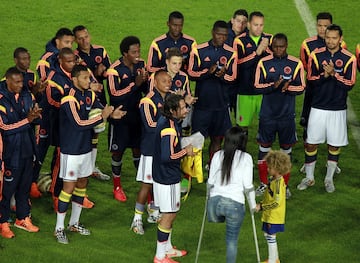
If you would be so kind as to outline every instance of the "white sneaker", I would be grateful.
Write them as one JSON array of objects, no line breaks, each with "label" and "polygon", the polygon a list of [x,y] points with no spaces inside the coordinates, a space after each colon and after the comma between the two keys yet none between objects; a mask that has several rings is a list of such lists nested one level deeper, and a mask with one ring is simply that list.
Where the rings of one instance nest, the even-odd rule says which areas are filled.
[{"label": "white sneaker", "polygon": [[314,185],[315,184],[315,180],[312,180],[306,177],[304,178],[303,178],[301,182],[299,182],[301,183],[297,185],[297,189],[300,190],[305,190],[309,187]]},{"label": "white sneaker", "polygon": [[335,187],[333,181],[331,180],[325,180],[324,183],[326,192],[331,193],[333,193],[335,191]]},{"label": "white sneaker", "polygon": [[110,180],[110,176],[106,174],[103,173],[103,171],[102,173],[98,167],[95,167],[92,174],[92,177],[96,178],[103,181],[107,181]]},{"label": "white sneaker", "polygon": [[137,219],[132,222],[131,227],[130,229],[134,231],[133,232],[140,235],[144,235],[144,233],[143,224],[141,219]]}]

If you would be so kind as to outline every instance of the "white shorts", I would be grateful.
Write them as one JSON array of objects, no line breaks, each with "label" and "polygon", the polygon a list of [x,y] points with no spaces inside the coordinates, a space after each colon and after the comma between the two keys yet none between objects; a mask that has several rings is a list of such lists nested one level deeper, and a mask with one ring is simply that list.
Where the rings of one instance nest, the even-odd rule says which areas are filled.
[{"label": "white shorts", "polygon": [[319,144],[327,142],[327,144],[332,146],[339,147],[344,146],[348,144],[347,128],[346,117],[346,110],[333,111],[329,110],[323,110],[319,109],[311,108],[308,124],[307,133],[307,143],[312,144]]},{"label": "white shorts", "polygon": [[60,153],[60,168],[59,177],[63,179],[65,181],[77,181],[78,178],[82,178],[90,176],[92,174],[94,166],[91,156],[91,152],[88,153],[79,155],[72,155]]},{"label": "white shorts", "polygon": [[150,184],[154,183],[153,182],[152,173],[152,169],[153,157],[151,156],[147,156],[141,155],[137,172],[136,182],[137,181]]},{"label": "white shorts", "polygon": [[154,200],[155,206],[159,206],[160,212],[165,213],[177,212],[180,208],[180,196],[181,198],[180,189],[180,182],[176,184],[168,185],[161,184],[154,182],[153,184]]}]

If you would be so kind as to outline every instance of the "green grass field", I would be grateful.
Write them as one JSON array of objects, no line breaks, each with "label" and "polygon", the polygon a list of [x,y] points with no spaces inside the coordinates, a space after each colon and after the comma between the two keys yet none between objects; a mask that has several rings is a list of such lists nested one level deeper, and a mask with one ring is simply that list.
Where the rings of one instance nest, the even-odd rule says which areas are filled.
[{"label": "green grass field", "polygon": [[[30,51],[32,58],[31,68],[35,69],[36,62],[44,50],[44,46],[60,27],[72,28],[79,24],[86,25],[92,36],[92,42],[106,47],[112,61],[119,57],[119,43],[123,37],[130,35],[139,36],[142,42],[142,56],[146,60],[148,48],[152,39],[167,31],[166,22],[169,13],[174,10],[180,10],[185,16],[184,32],[195,37],[198,43],[210,40],[212,24],[218,19],[229,20],[235,9],[244,8],[249,11],[260,10],[265,14],[265,31],[271,33],[284,32],[289,38],[288,53],[297,56],[302,40],[308,37],[305,27],[292,1],[277,0],[269,1],[254,0],[234,1],[197,0],[169,1],[164,0],[98,1],[91,6],[89,1],[43,1],[20,1],[2,1],[0,12],[0,75],[13,65],[12,53],[16,47],[23,46]],[[137,236],[130,229],[136,196],[139,186],[135,181],[135,171],[128,151],[124,162],[122,181],[129,200],[125,203],[119,203],[112,199],[112,182],[101,182],[91,178],[88,188],[89,198],[96,202],[96,207],[90,210],[83,210],[81,221],[93,231],[89,238],[69,233],[70,245],[57,244],[53,236],[56,216],[52,209],[51,197],[47,196],[32,201],[33,222],[41,228],[40,232],[34,234],[15,229],[16,238],[10,240],[0,239],[0,262],[152,262],[156,245],[156,226],[145,223],[145,236]],[[343,149],[340,160],[341,174],[335,177],[336,192],[332,194],[326,194],[322,183],[326,170],[325,166],[327,153],[325,146],[320,147],[316,175],[317,185],[306,191],[300,192],[295,189],[302,176],[298,171],[303,162],[303,148],[300,135],[299,142],[293,149],[293,167],[290,185],[293,195],[287,204],[287,214],[286,231],[277,236],[281,263],[356,262],[359,258],[360,228],[358,222],[360,215],[358,207],[360,192],[358,156],[360,152],[349,130],[349,145]],[[205,184],[195,184],[188,199],[184,202],[174,225],[173,244],[190,252],[186,257],[179,259],[181,263],[194,262],[204,208],[205,196]],[[334,21],[343,27],[345,39],[350,51],[354,52],[356,43],[360,41],[357,29],[360,19],[356,12],[359,4],[357,0],[347,0],[340,3],[334,0],[307,1],[313,16],[322,11],[330,11],[334,17]],[[225,225],[206,223],[199,261],[204,263],[225,262]],[[239,242],[238,262],[257,262],[249,212],[242,227]],[[107,150],[106,133],[100,136],[99,151],[97,165],[106,173],[111,174],[110,155]],[[256,220],[261,259],[267,259],[267,246],[260,228],[260,214],[256,214]],[[255,139],[257,125],[255,120],[247,148],[256,162],[257,146]],[[357,84],[350,96],[356,115],[360,118],[360,97]],[[301,110],[302,95],[298,99],[297,113]],[[254,170],[254,182],[258,185],[258,174]],[[48,161],[43,170],[50,169]],[[303,133],[298,126],[298,135]]]}]

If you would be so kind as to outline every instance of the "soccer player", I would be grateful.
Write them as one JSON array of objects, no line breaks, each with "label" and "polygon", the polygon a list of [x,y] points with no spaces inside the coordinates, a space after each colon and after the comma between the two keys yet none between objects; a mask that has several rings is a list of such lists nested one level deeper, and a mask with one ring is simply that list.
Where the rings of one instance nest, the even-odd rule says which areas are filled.
[{"label": "soccer player", "polygon": [[[317,14],[317,22],[316,27],[317,31],[317,35],[308,38],[304,40],[301,46],[300,51],[300,58],[306,71],[308,70],[309,57],[312,52],[317,49],[325,47],[325,33],[327,26],[331,25],[333,19],[331,14],[327,12],[322,12]],[[305,93],[300,121],[300,125],[304,127],[303,138],[304,142],[306,141],[307,133],[307,124],[311,107],[312,93],[313,88],[307,80],[306,86]],[[342,48],[346,48],[346,44],[342,40],[341,45]]]},{"label": "soccer player", "polygon": [[[274,53],[261,59],[257,65],[254,84],[256,89],[256,92],[263,95],[259,116],[259,125],[257,139],[259,145],[258,158],[258,168],[261,185],[256,189],[256,195],[262,195],[268,186],[268,168],[264,158],[271,149],[272,145],[278,134],[280,149],[291,157],[292,151],[292,146],[297,142],[295,118],[295,106],[296,100],[295,96],[303,93],[305,87],[304,72],[302,63],[299,59],[287,54],[288,41],[286,35],[279,33],[273,37],[271,46]],[[283,178],[287,187],[290,173],[286,173]],[[288,186],[286,191],[287,199],[292,195]]]},{"label": "soccer player", "polygon": [[271,177],[269,186],[266,190],[263,201],[256,205],[256,211],[263,211],[261,219],[263,223],[262,228],[266,240],[268,244],[268,259],[263,262],[272,263],[280,263],[276,238],[276,234],[279,232],[284,232],[285,217],[286,211],[286,199],[285,197],[286,187],[283,176],[290,172],[291,166],[290,156],[281,151],[271,151],[265,156],[265,160],[268,165],[269,173]]},{"label": "soccer player", "polygon": [[[25,89],[32,93],[35,97],[37,102],[39,102],[41,98],[41,94],[46,86],[46,82],[37,81],[36,73],[29,69],[31,60],[30,54],[27,49],[22,47],[19,47],[14,50],[13,58],[14,56],[15,67],[22,73],[23,77],[23,89]],[[36,182],[38,178],[41,166],[41,165],[37,160],[34,165],[33,181],[31,185],[30,196],[34,198],[38,198],[42,195],[39,190]],[[37,128],[33,126],[34,130]],[[38,136],[38,134],[35,135]]]},{"label": "soccer player", "polygon": [[168,48],[175,47],[179,48],[183,56],[183,70],[186,71],[188,66],[189,55],[193,47],[197,45],[195,39],[188,35],[182,33],[183,26],[184,22],[184,18],[183,14],[178,11],[174,11],[169,14],[169,17],[167,23],[169,30],[166,34],[161,35],[153,40],[149,49],[147,65],[147,68],[150,73],[152,73],[160,69],[164,69],[166,65],[166,53]]},{"label": "soccer player", "polygon": [[[235,37],[236,37],[240,35],[247,30],[248,14],[246,10],[242,9],[237,9],[234,13],[231,19],[228,23],[228,35],[227,39],[225,43],[230,46],[231,46],[232,48]],[[228,93],[230,104],[230,110],[235,112],[236,113],[237,88],[237,84],[235,83],[228,87]]]},{"label": "soccer player", "polygon": [[228,85],[236,79],[237,70],[236,72],[237,60],[236,53],[233,48],[225,44],[228,32],[227,22],[219,20],[214,23],[212,30],[212,39],[207,42],[200,44],[191,51],[189,63],[189,76],[196,80],[195,95],[198,99],[194,106],[192,121],[192,133],[200,132],[205,137],[210,137],[209,153],[210,161],[214,153],[220,149],[222,139],[225,133],[231,126],[231,122],[228,107],[229,103],[227,93]]},{"label": "soccer player", "polygon": [[[140,102],[140,112],[142,124],[141,155],[136,180],[141,182],[141,187],[138,193],[135,206],[135,213],[131,227],[134,232],[143,236],[144,232],[143,226],[142,217],[145,210],[145,204],[148,196],[152,191],[153,178],[152,177],[152,166],[155,134],[157,121],[161,115],[160,112],[162,109],[164,103],[165,97],[168,93],[171,87],[171,77],[165,70],[160,70],[154,73],[154,87]],[[148,210],[149,216],[147,221],[150,223],[156,223],[160,217],[159,216],[159,208],[157,207],[152,202],[148,204],[149,208]]]},{"label": "soccer player", "polygon": [[356,72],[356,60],[355,56],[345,49],[341,47],[342,37],[342,30],[340,26],[333,24],[328,26],[325,32],[325,43],[326,47],[320,48],[311,53],[309,60],[307,77],[310,85],[313,85],[313,94],[311,102],[311,108],[308,123],[307,138],[305,152],[305,168],[306,176],[297,187],[300,190],[304,190],[315,184],[314,173],[317,156],[318,145],[326,141],[328,145],[327,172],[324,180],[325,190],[329,193],[335,192],[335,187],[333,181],[333,176],[336,169],[340,153],[340,147],[348,144],[347,131],[346,114],[347,104],[346,100],[349,92],[355,84]]},{"label": "soccer player", "polygon": [[46,51],[41,57],[37,64],[36,69],[41,81],[45,81],[47,78],[50,71],[52,67],[56,63],[58,54],[61,49],[66,47],[71,49],[73,44],[74,38],[73,34],[71,30],[67,28],[60,28],[56,33],[55,37],[48,42],[45,47]]},{"label": "soccer player", "polygon": [[[97,45],[91,44],[91,37],[86,27],[79,25],[73,28],[73,33],[75,38],[75,42],[79,45],[78,46],[74,53],[81,59],[80,63],[88,67],[92,72],[98,84],[103,86],[103,82],[106,78],[106,71],[110,66],[111,62],[109,57],[104,47]],[[95,165],[97,153],[98,133],[94,132],[93,137],[93,142],[92,159],[94,163],[94,170],[92,176],[101,180],[110,180],[110,176],[104,173],[97,167]],[[101,88],[101,92],[97,92],[96,94],[98,98],[103,105],[107,105],[105,93],[105,89]]]},{"label": "soccer player", "polygon": [[271,53],[269,46],[271,43],[271,39],[272,35],[263,32],[264,24],[264,15],[258,11],[250,13],[248,24],[248,31],[235,38],[233,45],[238,55],[238,73],[237,78],[238,90],[236,116],[236,124],[243,128],[243,130],[247,131],[249,126],[252,122],[254,116],[258,115],[261,105],[262,95],[257,95],[254,88],[254,84],[255,72],[258,61]]},{"label": "soccer player", "polygon": [[171,239],[172,228],[176,215],[180,208],[180,183],[181,177],[180,162],[182,157],[186,155],[194,156],[192,144],[182,148],[180,141],[181,126],[179,128],[179,121],[185,118],[188,111],[184,100],[182,96],[177,94],[170,94],[166,98],[163,107],[163,115],[158,120],[155,134],[153,160],[153,184],[155,205],[159,206],[162,216],[158,224],[157,237],[157,245],[156,254],[153,261],[155,263],[169,263],[178,262],[171,259],[173,257],[179,257],[184,256],[188,253],[184,250],[179,250],[172,246]]},{"label": "soccer player", "polygon": [[123,154],[126,148],[131,148],[132,152],[134,165],[137,170],[140,158],[141,122],[139,107],[139,103],[143,93],[147,90],[148,73],[145,67],[145,63],[140,57],[140,40],[134,36],[128,36],[121,41],[120,46],[121,57],[113,63],[107,71],[108,85],[108,91],[110,99],[110,105],[117,107],[123,104],[123,110],[127,112],[126,116],[120,120],[110,120],[109,132],[108,136],[109,144],[109,149],[112,155],[112,171],[114,188],[113,193],[115,199],[121,202],[125,202],[127,198],[120,181]]},{"label": "soccer player", "polygon": [[32,224],[32,220],[29,216],[30,212],[29,195],[32,179],[32,168],[34,163],[35,149],[35,137],[33,129],[30,124],[41,115],[41,110],[36,103],[34,106],[34,100],[31,94],[28,90],[23,88],[23,75],[15,66],[7,70],[5,74],[5,80],[0,83],[0,128],[2,136],[3,151],[2,154],[2,160],[4,164],[4,180],[2,180],[2,198],[0,202],[0,234],[5,238],[12,238],[16,235],[11,231],[8,221],[10,217],[10,200],[13,194],[15,194],[16,204],[16,220],[14,226],[29,232],[38,232],[39,228]]},{"label": "soccer player", "polygon": [[68,240],[64,228],[64,222],[70,201],[72,202],[72,210],[70,220],[67,229],[72,232],[76,232],[82,235],[90,235],[90,231],[79,222],[89,176],[90,176],[93,170],[93,164],[91,160],[91,155],[92,147],[91,143],[92,137],[92,129],[104,121],[111,116],[118,118],[122,117],[124,113],[118,107],[115,112],[113,107],[107,105],[102,109],[101,114],[89,119],[89,113],[91,109],[99,108],[103,107],[97,99],[95,93],[90,88],[90,73],[86,67],[82,65],[73,66],[71,73],[71,77],[73,82],[73,87],[69,89],[68,95],[63,97],[61,101],[59,117],[60,151],[60,176],[63,180],[63,187],[59,196],[55,235],[57,242],[64,244],[68,244]]}]

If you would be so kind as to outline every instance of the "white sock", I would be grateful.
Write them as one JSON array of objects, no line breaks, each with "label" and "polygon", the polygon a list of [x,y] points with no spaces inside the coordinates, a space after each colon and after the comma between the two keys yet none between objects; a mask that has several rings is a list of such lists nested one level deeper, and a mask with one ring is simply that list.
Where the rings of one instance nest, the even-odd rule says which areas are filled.
[{"label": "white sock", "polygon": [[64,222],[66,215],[66,211],[65,213],[61,213],[57,212],[57,218],[55,230],[64,229]]},{"label": "white sock", "polygon": [[278,259],[278,250],[277,246],[276,235],[270,235],[266,233],[264,234],[268,244],[268,263],[276,263]]},{"label": "white sock", "polygon": [[95,163],[96,163],[97,152],[97,148],[92,148],[91,157],[91,159],[93,166],[94,169],[96,167]]},{"label": "white sock", "polygon": [[311,163],[305,163],[305,167],[306,177],[310,179],[310,180],[314,180],[314,171],[315,169],[316,161],[315,161]]},{"label": "white sock", "polygon": [[337,166],[337,162],[331,161],[327,161],[327,170],[325,180],[329,180],[333,181],[333,176],[335,172]]},{"label": "white sock", "polygon": [[72,202],[72,210],[70,219],[69,224],[69,225],[73,225],[79,223],[79,221],[82,209],[82,205],[79,204],[75,202]]},{"label": "white sock", "polygon": [[158,259],[162,259],[165,258],[166,252],[167,241],[159,242],[158,240],[157,243],[156,256]]},{"label": "white sock", "polygon": [[172,229],[171,228],[168,239],[166,246],[166,252],[172,249],[173,248],[171,240],[172,233]]}]

